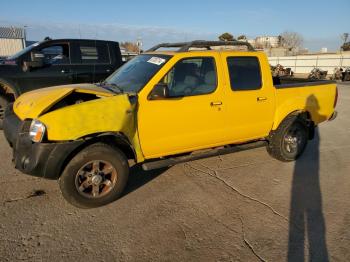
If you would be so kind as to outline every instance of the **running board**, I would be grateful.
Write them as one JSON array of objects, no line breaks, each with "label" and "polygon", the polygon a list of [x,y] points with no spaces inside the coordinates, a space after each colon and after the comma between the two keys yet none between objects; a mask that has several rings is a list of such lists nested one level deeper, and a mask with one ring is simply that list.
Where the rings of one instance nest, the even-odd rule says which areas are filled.
[{"label": "running board", "polygon": [[164,159],[156,160],[144,163],[142,166],[143,170],[147,171],[171,166],[181,163],[187,162],[220,155],[243,151],[260,147],[266,146],[267,142],[265,141],[255,141],[257,142],[252,142],[244,144],[237,145],[233,145],[226,147],[215,148],[209,151],[201,152],[184,156],[181,156]]}]

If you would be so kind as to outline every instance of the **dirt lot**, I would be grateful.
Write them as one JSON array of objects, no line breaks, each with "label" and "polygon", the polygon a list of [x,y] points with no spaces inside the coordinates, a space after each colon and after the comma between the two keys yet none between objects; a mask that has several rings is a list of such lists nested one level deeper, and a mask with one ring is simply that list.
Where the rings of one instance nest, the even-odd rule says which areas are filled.
[{"label": "dirt lot", "polygon": [[197,161],[150,173],[134,168],[126,194],[123,198],[105,207],[91,210],[79,210],[66,203],[60,193],[57,182],[44,180],[20,174],[11,165],[11,151],[0,133],[0,261],[161,261],[301,261],[305,258],[314,261],[350,261],[350,118],[350,85],[341,85],[340,89],[339,114],[335,121],[323,124],[319,128],[317,137],[308,145],[306,153],[296,163],[282,163],[269,157],[264,148]]}]

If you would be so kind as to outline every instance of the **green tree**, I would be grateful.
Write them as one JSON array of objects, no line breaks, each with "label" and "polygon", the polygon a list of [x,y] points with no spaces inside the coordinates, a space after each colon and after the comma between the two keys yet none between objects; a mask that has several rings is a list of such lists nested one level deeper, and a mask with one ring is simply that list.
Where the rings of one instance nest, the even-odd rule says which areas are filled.
[{"label": "green tree", "polygon": [[220,41],[233,41],[235,40],[232,34],[231,34],[227,32],[222,34],[218,37]]},{"label": "green tree", "polygon": [[343,51],[350,51],[350,42],[345,42],[347,43],[344,43],[341,47]]},{"label": "green tree", "polygon": [[247,39],[246,35],[241,35],[237,37],[237,40],[246,41]]}]

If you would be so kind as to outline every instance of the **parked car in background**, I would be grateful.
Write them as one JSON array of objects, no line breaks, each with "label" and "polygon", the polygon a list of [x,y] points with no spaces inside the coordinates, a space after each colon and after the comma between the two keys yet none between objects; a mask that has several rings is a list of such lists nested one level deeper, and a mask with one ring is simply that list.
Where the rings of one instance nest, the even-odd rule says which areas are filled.
[{"label": "parked car in background", "polygon": [[[319,123],[336,118],[337,89],[335,82],[327,80],[320,81],[292,78],[281,79],[279,84],[274,84],[266,54],[254,51],[248,43],[236,41],[215,42],[193,41],[195,42],[159,45],[136,57],[99,84],[84,84],[53,87],[35,91],[22,95],[7,109],[4,124],[4,134],[12,147],[15,167],[24,173],[49,179],[58,179],[63,196],[73,205],[84,208],[101,206],[118,198],[122,193],[128,179],[130,159],[141,165],[146,171],[214,155],[265,146],[272,157],[282,161],[293,161],[302,154],[309,140],[313,138],[315,128]],[[211,46],[228,46],[247,46],[249,51],[221,50],[212,50]],[[178,48],[177,51],[159,51],[158,48]]]},{"label": "parked car in background", "polygon": [[45,87],[77,83],[89,83],[98,82],[104,79],[123,64],[119,44],[120,43],[111,41],[75,39],[47,39],[41,42],[35,43],[22,50],[14,55],[0,61],[0,128],[1,128],[4,115],[4,111],[8,103],[14,101],[16,97],[28,91],[40,88]]}]

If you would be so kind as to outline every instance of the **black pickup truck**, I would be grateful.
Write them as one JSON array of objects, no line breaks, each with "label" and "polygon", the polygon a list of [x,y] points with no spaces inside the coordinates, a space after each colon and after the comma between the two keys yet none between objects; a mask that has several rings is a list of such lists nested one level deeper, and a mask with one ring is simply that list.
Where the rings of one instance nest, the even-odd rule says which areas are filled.
[{"label": "black pickup truck", "polygon": [[2,127],[2,121],[7,104],[23,93],[36,89],[44,87],[75,83],[89,83],[98,82],[104,79],[123,64],[120,48],[118,42],[97,40],[69,39],[46,39],[31,45],[17,53],[0,61],[0,130]]}]

